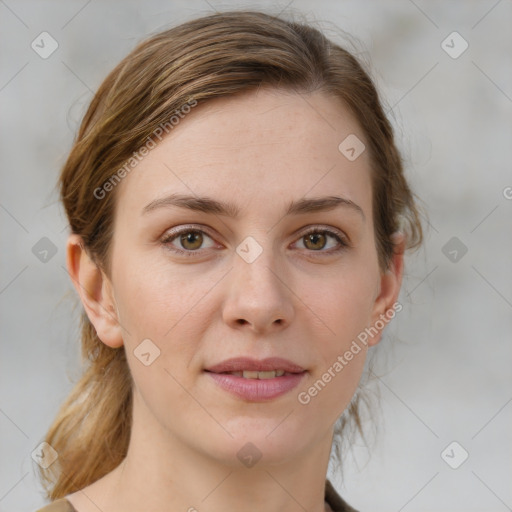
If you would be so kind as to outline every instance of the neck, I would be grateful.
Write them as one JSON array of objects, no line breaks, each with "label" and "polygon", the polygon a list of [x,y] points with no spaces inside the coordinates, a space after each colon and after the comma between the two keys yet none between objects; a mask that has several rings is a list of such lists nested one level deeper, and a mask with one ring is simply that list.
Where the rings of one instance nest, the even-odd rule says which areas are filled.
[{"label": "neck", "polygon": [[[243,510],[249,512],[294,512],[301,510],[320,512],[327,510],[324,500],[324,490],[332,439],[332,429],[328,430],[323,438],[299,454],[294,454],[283,461],[266,463],[264,454],[258,462],[250,467],[250,458],[247,467],[236,457],[220,454],[205,453],[179,439],[167,430],[152,416],[144,415],[144,421],[134,421],[127,456],[119,466],[104,478],[102,484],[97,486],[94,493],[88,493],[88,499],[103,510],[128,512],[144,510],[149,511],[184,511]],[[134,419],[146,409],[139,395],[134,393]],[[197,432],[203,433],[204,424]],[[251,449],[247,447],[247,453],[251,456]]]}]

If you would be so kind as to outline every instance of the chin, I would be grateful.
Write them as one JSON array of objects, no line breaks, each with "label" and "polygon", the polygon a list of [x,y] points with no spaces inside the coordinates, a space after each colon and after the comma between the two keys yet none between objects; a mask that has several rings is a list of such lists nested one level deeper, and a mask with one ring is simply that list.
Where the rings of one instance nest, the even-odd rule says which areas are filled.
[{"label": "chin", "polygon": [[303,425],[296,425],[289,417],[283,421],[287,414],[283,414],[278,418],[238,418],[224,425],[226,429],[234,437],[230,437],[226,432],[214,437],[209,437],[209,455],[227,465],[239,468],[243,465],[250,467],[276,466],[291,461],[306,449],[307,441],[306,432]]}]

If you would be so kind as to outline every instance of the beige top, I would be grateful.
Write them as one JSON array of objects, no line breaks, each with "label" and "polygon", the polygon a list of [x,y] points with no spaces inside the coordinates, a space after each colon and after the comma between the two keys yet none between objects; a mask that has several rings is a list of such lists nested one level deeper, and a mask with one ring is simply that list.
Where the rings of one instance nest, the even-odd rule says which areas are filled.
[{"label": "beige top", "polygon": [[[349,505],[341,498],[328,479],[326,479],[325,494],[325,501],[334,512],[356,512],[358,511]],[[66,498],[61,498],[37,510],[36,512],[78,512]]]}]

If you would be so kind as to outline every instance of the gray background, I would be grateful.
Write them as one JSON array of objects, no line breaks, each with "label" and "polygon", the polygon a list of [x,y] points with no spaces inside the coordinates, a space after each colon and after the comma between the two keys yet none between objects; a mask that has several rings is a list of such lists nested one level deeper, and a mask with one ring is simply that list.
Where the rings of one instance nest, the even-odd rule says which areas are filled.
[{"label": "gray background", "polygon": [[[397,131],[397,136],[407,162],[407,174],[417,194],[422,198],[430,222],[425,247],[408,258],[401,300],[405,308],[386,330],[385,338],[375,352],[379,378],[374,391],[380,390],[381,405],[373,420],[377,433],[368,449],[359,439],[345,463],[345,476],[330,473],[330,478],[347,501],[362,511],[503,511],[512,509],[512,345],[512,273],[511,269],[512,159],[512,1],[316,1],[269,2],[159,1],[0,1],[1,186],[0,191],[1,260],[0,275],[1,344],[0,431],[0,511],[32,511],[44,504],[32,454],[80,372],[77,318],[71,284],[64,268],[67,225],[57,200],[55,182],[87,104],[106,74],[147,34],[215,10],[259,6],[274,14],[283,10],[303,12],[339,41],[336,26],[349,32],[362,41],[360,57],[369,62]],[[456,59],[447,54],[440,44],[455,30],[470,44],[467,50]],[[45,60],[30,45],[42,31],[48,31],[60,46]],[[460,447],[443,459],[442,451],[455,440],[470,456],[457,470],[447,465],[460,461]],[[460,40],[448,39],[452,52],[461,49]],[[57,252],[40,253],[49,246],[47,237]],[[461,257],[462,243],[468,251]]]}]

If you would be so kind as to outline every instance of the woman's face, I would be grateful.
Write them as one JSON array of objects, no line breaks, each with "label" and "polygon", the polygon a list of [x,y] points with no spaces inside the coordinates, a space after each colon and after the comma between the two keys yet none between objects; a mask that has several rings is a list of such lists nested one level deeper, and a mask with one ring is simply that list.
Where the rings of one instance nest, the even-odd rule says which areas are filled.
[{"label": "woman's face", "polygon": [[[352,342],[394,304],[399,290],[399,276],[380,274],[374,238],[369,154],[365,150],[354,160],[362,146],[354,147],[354,135],[365,144],[361,128],[338,101],[321,93],[303,95],[263,89],[227,99],[222,98],[194,108],[118,185],[112,252],[111,286],[122,337],[135,386],[137,414],[134,421],[156,422],[168,438],[228,463],[236,463],[239,450],[251,442],[267,462],[289,460],[331,437],[333,424],[352,399],[363,369],[367,346],[359,341],[357,353]],[[305,371],[289,375],[260,374],[261,380],[250,380],[257,374],[227,375],[206,371],[227,360],[242,357],[254,359],[283,358]],[[307,201],[336,197],[344,199],[336,206],[321,208]],[[377,343],[380,335],[366,337],[369,345]],[[284,362],[269,365],[279,371]],[[352,134],[341,150],[338,146]]]}]

